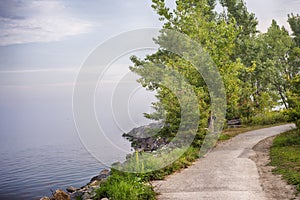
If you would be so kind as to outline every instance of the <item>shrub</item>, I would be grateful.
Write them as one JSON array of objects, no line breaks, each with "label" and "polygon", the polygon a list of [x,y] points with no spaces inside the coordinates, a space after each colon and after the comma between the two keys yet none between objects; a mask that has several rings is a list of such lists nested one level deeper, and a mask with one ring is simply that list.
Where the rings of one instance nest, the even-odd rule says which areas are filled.
[{"label": "shrub", "polygon": [[289,109],[287,112],[288,117],[288,121],[293,122],[295,123],[298,128],[300,128],[300,106],[299,108]]},{"label": "shrub", "polygon": [[283,112],[277,111],[279,112],[269,112],[262,114],[257,115],[249,119],[242,119],[243,123],[243,124],[252,125],[269,125],[279,123],[283,123],[288,121],[288,117]]},{"label": "shrub", "polygon": [[[158,180],[162,179],[167,175],[171,174],[176,171],[180,169],[185,168],[192,164],[199,156],[199,149],[197,148],[191,147],[186,150],[181,157],[171,164],[159,170],[146,173],[143,173],[143,171],[163,163],[159,163],[165,159],[146,159],[145,163],[140,157],[140,153],[136,153],[128,159],[120,169],[127,170],[133,170],[138,167],[142,173],[136,174],[128,173],[116,170],[118,169],[118,165],[113,166],[117,169],[112,168],[111,175],[106,182],[102,184],[98,190],[96,191],[98,200],[99,199],[106,197],[113,200],[128,200],[126,199],[135,200],[150,200],[155,199],[155,193],[152,187],[147,183],[151,180]],[[180,153],[181,155],[181,150],[179,150],[174,152],[174,154]]]},{"label": "shrub", "polygon": [[147,200],[154,200],[155,198],[155,194],[150,185],[145,183],[141,178],[134,174],[117,172],[118,171],[114,171],[114,173],[109,177],[105,183],[101,184],[99,189],[96,191],[98,200],[102,198],[107,197],[112,200],[142,200],[140,199]]}]

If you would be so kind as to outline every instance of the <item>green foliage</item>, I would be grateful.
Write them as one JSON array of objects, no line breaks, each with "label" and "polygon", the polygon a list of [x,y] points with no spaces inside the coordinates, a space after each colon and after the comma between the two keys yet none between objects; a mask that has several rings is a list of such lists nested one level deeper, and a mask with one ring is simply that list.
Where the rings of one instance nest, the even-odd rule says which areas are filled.
[{"label": "green foliage", "polygon": [[76,200],[82,200],[81,196],[76,196]]},{"label": "green foliage", "polygon": [[282,174],[284,179],[285,179],[291,184],[295,185],[299,193],[300,191],[300,153],[299,155],[300,149],[300,129],[296,129],[282,134],[276,137],[274,140],[270,155],[271,155],[271,165],[275,166],[276,167],[274,171],[277,173]]},{"label": "green foliage", "polygon": [[174,162],[167,166],[159,170],[153,172],[147,173],[146,173],[142,176],[147,180],[161,180],[166,176],[171,174],[181,169],[185,168],[189,166],[200,156],[199,153],[200,149],[191,147],[187,150],[186,150],[182,156]]},{"label": "green foliage", "polygon": [[[284,27],[280,27],[274,19],[266,33],[258,33],[257,28],[258,22],[254,14],[249,12],[243,0],[221,0],[220,2],[225,11],[217,14],[214,10],[216,0],[176,0],[176,8],[172,10],[166,6],[165,0],[152,0],[152,6],[164,23],[164,27],[185,34],[203,47],[204,51],[208,53],[217,67],[222,77],[225,86],[227,98],[227,119],[243,118],[246,123],[262,125],[285,122],[287,118],[281,113],[271,113],[273,107],[284,105],[287,110],[293,104],[294,92],[290,88],[295,77],[299,73],[300,49],[297,45],[298,26],[300,27],[299,16],[291,15],[288,20],[296,37],[292,38]],[[132,57],[134,65],[130,69],[141,77],[138,81],[147,89],[156,91],[158,102],[153,103],[154,113],[145,114],[149,119],[162,120],[169,126],[163,128],[158,135],[170,139],[177,133],[181,122],[181,105],[187,105],[190,99],[186,98],[181,103],[176,95],[188,89],[181,82],[177,83],[170,78],[175,73],[184,78],[191,87],[197,97],[200,116],[198,131],[194,144],[199,147],[206,133],[202,131],[207,125],[207,120],[210,114],[210,105],[209,90],[203,78],[191,63],[174,53],[167,51],[167,44],[170,37],[174,45],[179,47],[182,42],[162,31],[161,35],[154,40],[161,47],[156,53],[149,55],[143,59]],[[167,79],[165,83],[178,89],[176,93],[165,85],[155,80]],[[290,112],[290,116],[298,121],[298,111],[296,107]],[[157,63],[163,66],[160,70],[154,70]],[[191,117],[190,121],[195,120]]]},{"label": "green foliage", "polygon": [[299,91],[300,85],[300,74],[298,74],[291,82],[290,94],[289,103],[289,104],[291,108],[288,112],[289,118],[290,121],[295,122],[298,128],[300,127],[300,89]]},{"label": "green foliage", "polygon": [[[254,14],[249,12],[244,1],[236,0],[221,0],[220,2],[225,11],[219,14],[213,11],[216,2],[203,0],[199,1],[189,0],[190,1],[176,0],[177,7],[172,11],[166,7],[165,0],[153,0],[152,6],[165,23],[164,27],[172,29],[186,34],[191,38],[203,46],[210,55],[220,71],[226,88],[227,100],[227,119],[239,117],[250,118],[261,113],[269,112],[275,107],[281,104],[288,108],[288,92],[290,85],[290,81],[299,72],[300,54],[300,49],[295,47],[299,24],[299,16],[291,15],[288,20],[294,32],[294,39],[290,36],[284,27],[279,27],[274,19],[266,34],[258,34],[257,27],[258,22]],[[202,78],[193,71],[191,65],[178,57],[167,52],[162,49],[161,50],[142,61],[141,60],[133,59],[135,66],[130,69],[136,73],[142,76],[151,72],[151,67],[144,67],[149,62],[159,62],[171,69],[175,70],[184,75],[193,86],[199,98],[200,111],[203,115],[202,118],[208,117],[209,109],[208,89]],[[171,128],[171,132],[176,132],[179,123],[180,110],[173,108],[179,105],[174,96],[164,88],[145,80],[141,83],[147,87],[158,91],[158,96],[159,102],[153,106],[158,112],[147,115],[149,118],[158,120],[163,118],[162,110],[166,111],[168,117],[174,124],[170,123]],[[164,42],[162,38],[158,38],[157,42],[162,48]],[[205,127],[205,121],[202,122],[198,128]]]},{"label": "green foliage", "polygon": [[[127,159],[126,162],[120,165],[115,165],[114,167],[119,173],[122,171],[132,171],[139,172],[137,175],[141,180],[146,181],[153,180],[162,179],[166,176],[180,169],[185,168],[190,165],[200,156],[199,153],[200,149],[198,148],[190,147],[186,150],[180,149],[176,149],[170,154],[165,154],[161,155],[158,153],[151,153],[155,155],[154,157],[144,152],[138,153],[138,162],[137,160],[137,156],[136,154]],[[176,159],[172,162],[167,161],[173,156],[176,156]],[[158,169],[153,171],[156,167]],[[166,163],[170,163],[167,166]]]},{"label": "green foliage", "polygon": [[155,198],[155,194],[150,185],[146,183],[139,177],[133,174],[119,173],[115,171],[114,171],[104,184],[101,184],[99,189],[96,191],[98,200],[102,198],[107,197],[112,200],[129,200],[127,199],[134,200],[154,200]]},{"label": "green foliage", "polygon": [[286,133],[282,134],[275,139],[273,143],[273,147],[277,147],[294,146],[299,146],[300,148],[300,131],[298,128],[297,130],[293,130]]},{"label": "green foliage", "polygon": [[[105,183],[101,184],[99,189],[96,191],[97,195],[96,199],[100,199],[106,197],[113,200],[125,200],[129,199],[136,200],[150,200],[155,199],[155,194],[151,186],[148,182],[151,180],[158,180],[162,179],[167,175],[186,167],[192,164],[199,156],[199,149],[191,147],[185,151],[181,157],[174,162],[164,168],[146,173],[143,173],[143,171],[152,166],[158,164],[158,159],[148,160],[148,163],[143,163],[142,160],[139,160],[139,156],[135,153],[132,157],[128,159],[124,166],[122,167],[123,171],[125,168],[130,171],[130,168],[134,170],[138,167],[142,172],[138,174],[132,174],[117,170],[112,167],[111,175]],[[118,168],[118,165],[113,167]]]},{"label": "green foliage", "polygon": [[295,44],[291,50],[289,54],[289,62],[291,66],[295,66],[296,67],[289,70],[293,72],[292,73],[288,78],[290,85],[289,84],[288,99],[288,103],[290,106],[290,108],[288,112],[290,120],[291,121],[295,123],[298,128],[300,127],[300,89],[299,91],[300,85],[300,32],[300,17],[297,13],[297,15],[291,14],[292,15],[288,15],[288,21],[293,32],[294,40]]},{"label": "green foliage", "polygon": [[220,141],[230,140],[228,139],[233,138],[229,135],[225,134],[221,134],[219,138]]},{"label": "green foliage", "polygon": [[254,14],[248,12],[245,2],[240,0],[220,0],[221,5],[226,8],[227,8],[228,16],[230,18],[234,18],[236,21],[237,25],[241,27],[243,31],[242,30],[241,35],[246,36],[250,36],[251,34],[255,34],[257,31],[256,26],[257,28],[258,22]]},{"label": "green foliage", "polygon": [[288,117],[286,116],[284,112],[269,112],[265,113],[259,114],[253,117],[246,119],[248,118],[243,118],[243,124],[254,125],[269,125],[274,124],[287,122],[288,121]]},{"label": "green foliage", "polygon": [[[227,120],[238,117],[242,118],[244,124],[255,125],[266,125],[280,123],[289,120],[294,122],[300,128],[300,77],[299,73],[300,57],[300,16],[292,14],[287,17],[293,33],[293,37],[290,36],[285,28],[279,26],[274,19],[267,33],[258,33],[257,26],[258,22],[254,14],[249,12],[243,0],[219,0],[225,11],[220,13],[215,12],[216,0],[176,0],[176,8],[172,10],[166,6],[166,0],[152,0],[152,7],[159,16],[159,20],[164,22],[163,28],[170,29],[185,34],[194,41],[202,46],[204,51],[208,53],[217,67],[224,81],[227,97]],[[188,94],[178,99],[179,94],[183,94],[190,90],[194,92],[197,99],[197,108],[189,106],[187,114],[189,120],[183,125],[187,127],[195,121],[194,110],[199,108],[199,124],[197,133],[191,147],[187,149],[174,149],[167,153],[156,151],[156,157],[146,152],[137,152],[129,158],[122,165],[114,166],[117,170],[112,169],[112,174],[108,179],[97,191],[97,198],[107,197],[112,200],[123,200],[154,199],[155,194],[147,181],[155,179],[162,179],[167,175],[188,166],[199,157],[199,150],[206,135],[207,120],[211,112],[210,107],[211,106],[209,89],[204,79],[194,67],[200,67],[201,63],[196,66],[174,53],[168,51],[168,40],[171,39],[172,44],[179,47],[184,41],[178,40],[167,33],[162,31],[159,37],[154,40],[160,47],[158,51],[141,59],[134,56],[131,59],[134,65],[129,69],[140,76],[139,83],[149,90],[156,91],[158,102],[153,103],[154,112],[144,114],[147,118],[159,121],[164,120],[166,126],[161,129],[156,137],[166,138],[170,141],[176,135],[181,123],[182,105],[188,105],[191,100]],[[275,140],[271,152],[272,164],[277,166],[275,171],[281,174],[300,191],[300,174],[299,170],[300,162],[300,129],[279,135]],[[289,110],[284,112],[271,112],[272,108],[282,103]],[[219,140],[226,140],[237,134],[234,129],[231,134],[222,134]],[[181,155],[178,159],[166,166],[167,162]],[[140,174],[125,173],[121,171],[136,171]],[[174,81],[173,77],[183,77],[181,81]],[[186,129],[184,133],[188,136],[193,131]],[[157,166],[165,166],[164,168],[153,171]],[[158,64],[162,65],[160,68],[154,67]],[[193,52],[197,57],[200,52]],[[210,65],[206,69],[210,71]]]},{"label": "green foliage", "polygon": [[294,39],[298,47],[300,47],[300,17],[297,13],[297,15],[294,15],[293,13],[290,15],[288,15],[288,23],[289,23],[291,28],[293,32]]},{"label": "green foliage", "polygon": [[[284,27],[280,28],[275,20],[273,20],[271,25],[268,29],[267,33],[261,34],[256,37],[252,46],[255,54],[251,57],[253,65],[247,71],[243,73],[245,81],[250,81],[252,89],[248,89],[250,92],[253,99],[253,114],[255,115],[260,113],[269,111],[276,106],[282,103],[288,109],[287,95],[289,84],[289,78],[293,76],[294,70],[298,66],[291,65],[288,55],[293,45],[293,41]],[[281,103],[278,103],[280,99]]]},{"label": "green foliage", "polygon": [[[204,48],[205,52],[208,52],[221,73],[227,92],[228,112],[228,116],[235,117],[238,115],[238,103],[239,97],[242,92],[238,76],[243,66],[239,61],[229,59],[234,52],[235,40],[238,35],[240,30],[236,25],[236,21],[233,19],[228,20],[221,15],[217,15],[213,10],[216,2],[212,0],[208,1],[204,0],[199,1],[189,0],[176,0],[176,9],[172,11],[165,6],[165,1],[161,0],[153,0],[152,6],[164,22],[165,20],[164,28],[175,30],[185,34]],[[156,90],[158,102],[153,104],[155,111],[156,112],[144,115],[150,119],[159,120],[165,119],[165,124],[169,124],[166,132],[164,128],[159,134],[165,137],[173,137],[177,131],[181,122],[181,110],[180,105],[188,105],[189,99],[185,98],[183,102],[179,103],[178,96],[164,84],[157,84],[157,80],[162,80],[164,75],[165,81],[169,81],[167,85],[177,88],[178,93],[188,90],[182,83],[176,83],[169,78],[168,71],[177,73],[185,79],[195,94],[197,98],[200,116],[198,132],[196,138],[200,139],[204,138],[203,128],[207,127],[207,121],[210,111],[210,95],[206,84],[203,78],[196,69],[204,64],[199,62],[199,66],[194,66],[189,62],[177,55],[166,50],[166,45],[172,36],[163,33],[155,40],[160,47],[158,51],[142,60],[132,56],[133,65],[130,69],[134,72],[141,76],[140,83],[149,90]],[[183,41],[174,39],[173,44],[179,47],[189,45],[187,44],[180,45]],[[154,70],[154,66],[157,62],[164,67],[160,70]],[[174,73],[170,73],[170,77],[174,75]],[[190,109],[191,113],[196,109]],[[202,143],[198,140],[197,145]],[[195,55],[200,54],[195,51]],[[194,119],[190,117],[190,122]],[[206,70],[210,70],[208,66]]]},{"label": "green foliage", "polygon": [[162,177],[165,175],[187,166],[194,160],[199,157],[199,148],[190,147],[186,149],[175,148],[172,150],[160,150],[151,153],[147,152],[135,152],[135,154],[127,158],[125,162],[121,164],[112,166],[116,169],[120,171],[135,172],[140,173],[142,178],[148,180],[154,177]]},{"label": "green foliage", "polygon": [[265,35],[264,39],[266,44],[264,48],[267,60],[264,63],[267,68],[266,73],[269,75],[267,80],[268,80],[270,84],[271,90],[277,91],[282,101],[286,108],[288,108],[287,97],[288,79],[292,75],[288,72],[291,72],[290,68],[292,67],[289,64],[287,55],[293,45],[293,41],[284,27],[280,28],[277,24],[275,20],[273,20],[272,24],[268,31]]}]

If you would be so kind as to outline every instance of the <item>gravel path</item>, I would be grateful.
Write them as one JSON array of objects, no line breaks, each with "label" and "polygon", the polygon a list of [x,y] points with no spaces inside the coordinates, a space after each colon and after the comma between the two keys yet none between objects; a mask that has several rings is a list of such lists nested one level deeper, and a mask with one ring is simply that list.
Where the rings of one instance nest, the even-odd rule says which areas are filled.
[{"label": "gravel path", "polygon": [[265,200],[269,199],[261,185],[258,169],[254,161],[249,158],[255,156],[256,154],[252,148],[261,141],[267,138],[294,128],[294,125],[290,124],[252,131],[241,134],[226,142],[218,145],[215,149],[204,158],[202,158],[197,161],[190,167],[172,175],[161,181],[152,182],[158,193],[159,191],[158,200],[164,200],[168,199],[177,200],[183,199],[192,200]]}]

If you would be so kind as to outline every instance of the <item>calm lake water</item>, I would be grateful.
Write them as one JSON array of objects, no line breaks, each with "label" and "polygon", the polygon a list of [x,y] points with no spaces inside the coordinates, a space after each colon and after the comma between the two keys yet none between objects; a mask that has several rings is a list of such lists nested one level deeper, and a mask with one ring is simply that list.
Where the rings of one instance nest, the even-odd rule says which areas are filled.
[{"label": "calm lake water", "polygon": [[[96,175],[103,169],[109,167],[92,157],[81,143],[74,128],[71,127],[72,122],[61,124],[57,118],[56,120],[53,111],[45,113],[45,117],[40,119],[33,115],[29,116],[13,126],[12,124],[3,124],[3,121],[11,120],[3,118],[1,126],[0,155],[0,199],[8,199],[12,200],[17,199],[38,199],[45,195],[51,195],[51,190],[64,189],[69,186],[79,187],[85,185],[92,177]],[[124,160],[126,153],[130,152],[130,144],[122,137],[119,131],[119,136],[114,139],[121,147],[123,143],[122,149],[127,149],[123,153],[116,154],[113,152],[103,150],[104,162],[111,163]],[[42,123],[45,119],[50,124]],[[30,122],[35,121],[35,123]]]},{"label": "calm lake water", "polygon": [[44,146],[19,150],[10,150],[2,151],[0,155],[1,162],[0,175],[0,189],[1,187],[0,195],[0,199],[38,199],[44,195],[51,195],[51,190],[54,191],[59,188],[64,189],[68,186],[73,185],[76,187],[80,187],[88,182],[92,176],[96,175],[104,166],[89,155],[84,149],[74,145],[46,145]]},{"label": "calm lake water", "polygon": [[[137,126],[149,123],[143,117],[143,112],[148,112],[150,103],[153,99],[145,99],[145,92],[136,92],[130,100],[133,110],[131,114],[133,123],[128,123],[127,126],[120,129],[116,124],[112,118],[110,101],[104,102],[99,98],[108,94],[112,89],[108,87],[107,92],[100,91],[97,98],[102,105],[97,105],[97,114],[98,118],[103,124],[103,128],[112,142],[123,150],[116,153],[106,148],[101,149],[100,154],[104,156],[101,162],[92,157],[80,141],[73,118],[72,103],[72,86],[61,87],[45,85],[30,85],[30,81],[26,79],[26,83],[30,86],[24,87],[20,86],[12,87],[6,86],[0,87],[0,196],[0,200],[4,199],[15,200],[13,199],[23,200],[38,199],[46,195],[51,195],[51,190],[64,189],[69,186],[79,187],[88,183],[91,178],[99,173],[103,169],[115,162],[124,160],[126,155],[131,152],[130,143],[120,136],[123,132],[128,131]],[[22,78],[10,75],[10,79],[20,80]],[[104,146],[103,141],[98,140],[100,147]],[[27,77],[23,75],[23,80]]]}]

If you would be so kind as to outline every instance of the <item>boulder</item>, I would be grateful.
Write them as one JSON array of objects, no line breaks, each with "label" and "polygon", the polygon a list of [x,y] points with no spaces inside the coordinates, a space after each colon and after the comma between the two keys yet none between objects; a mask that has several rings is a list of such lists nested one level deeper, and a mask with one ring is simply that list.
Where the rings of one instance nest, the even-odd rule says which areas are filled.
[{"label": "boulder", "polygon": [[70,193],[72,193],[78,190],[79,190],[79,189],[72,186],[70,186],[66,188],[66,191]]},{"label": "boulder", "polygon": [[87,200],[91,199],[90,195],[88,193],[84,193],[81,197],[82,200]]},{"label": "boulder", "polygon": [[90,188],[91,187],[98,187],[102,181],[103,180],[100,181],[96,180],[92,182],[91,182],[88,184]]},{"label": "boulder", "polygon": [[108,169],[104,169],[98,174],[102,175],[106,175],[109,176],[110,175],[110,171]]},{"label": "boulder", "polygon": [[62,190],[56,190],[54,194],[53,193],[54,200],[70,200],[70,195],[65,192]]},{"label": "boulder", "polygon": [[80,191],[77,191],[73,193],[70,195],[71,199],[71,200],[75,200],[79,198],[77,197],[81,197],[84,193],[85,192],[78,190]]},{"label": "boulder", "polygon": [[50,200],[50,198],[45,196],[45,197],[40,198],[40,200]]},{"label": "boulder", "polygon": [[137,128],[133,128],[130,132],[126,133],[125,133],[122,135],[130,140],[133,140],[137,138],[148,138],[153,136],[153,133],[155,133],[164,126],[164,123],[158,122],[160,123],[151,123],[147,125],[138,127]]},{"label": "boulder", "polygon": [[[123,137],[127,138],[131,143],[131,145],[135,150],[139,152],[143,151],[148,152],[152,152],[164,147],[168,144],[168,142],[166,138],[158,138],[155,136],[159,131],[161,129],[165,126],[166,127],[170,126],[161,122],[158,123],[151,123],[147,125],[139,127],[133,129],[129,132],[123,134]],[[129,158],[130,156],[129,155],[125,158]]]},{"label": "boulder", "polygon": [[90,183],[96,181],[100,181],[107,178],[110,174],[110,171],[106,169],[102,170],[99,174],[99,175],[92,177],[92,180],[91,178]]}]

